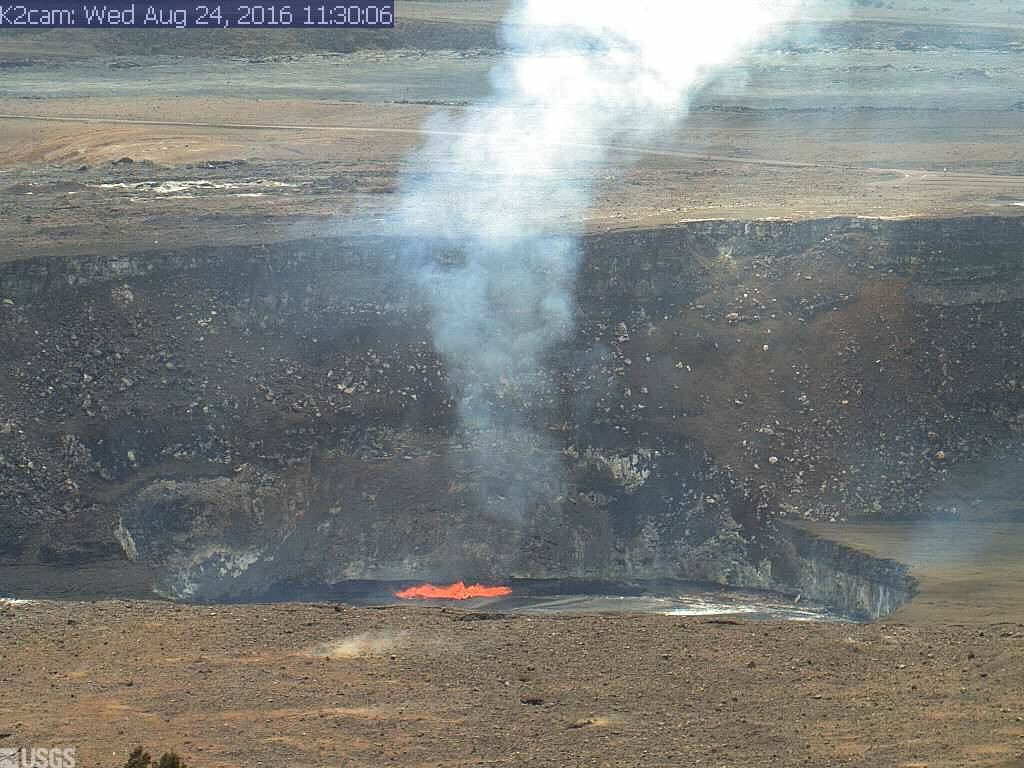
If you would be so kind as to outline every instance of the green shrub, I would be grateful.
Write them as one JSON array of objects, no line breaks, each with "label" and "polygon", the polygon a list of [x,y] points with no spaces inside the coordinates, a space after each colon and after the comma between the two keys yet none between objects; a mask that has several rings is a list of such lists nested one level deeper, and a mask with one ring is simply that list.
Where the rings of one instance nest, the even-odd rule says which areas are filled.
[{"label": "green shrub", "polygon": [[175,752],[165,752],[158,761],[154,763],[150,754],[146,753],[140,745],[132,752],[123,768],[188,768],[183,759]]},{"label": "green shrub", "polygon": [[156,768],[188,768],[182,758],[177,753],[173,752],[164,753],[156,765]]}]

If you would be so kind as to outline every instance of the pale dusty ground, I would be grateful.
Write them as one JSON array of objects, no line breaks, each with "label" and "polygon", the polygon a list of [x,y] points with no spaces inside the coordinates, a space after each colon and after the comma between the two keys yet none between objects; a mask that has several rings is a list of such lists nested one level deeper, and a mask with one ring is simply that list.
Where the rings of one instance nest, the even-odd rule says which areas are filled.
[{"label": "pale dusty ground", "polygon": [[[12,107],[0,98],[0,114],[115,115],[118,123],[1,119],[0,161],[9,165],[4,203],[9,212],[4,252],[7,257],[37,253],[145,248],[159,241],[185,246],[210,242],[263,242],[302,236],[329,235],[350,224],[347,215],[359,210],[359,228],[387,209],[395,188],[404,157],[424,139],[417,127],[431,110],[418,105],[205,102],[189,98],[150,106],[142,99],[109,103],[105,100]],[[913,116],[877,142],[877,128],[837,131],[824,138],[792,116],[748,118],[698,114],[663,147],[612,150],[609,165],[595,170],[595,207],[563,215],[565,225],[597,230],[662,226],[693,218],[808,218],[838,215],[892,216],[979,214],[1019,215],[1024,209],[1024,177],[996,167],[1008,162],[1024,166],[1024,149],[1016,140],[1024,131],[1024,112],[1001,115]],[[232,180],[259,178],[305,186],[266,198],[213,195],[199,199],[133,199],[116,191],[101,191],[95,185],[124,183],[124,167],[108,165],[122,156],[158,164],[153,168],[136,165],[130,180],[194,180],[208,177],[203,162],[247,159],[248,165],[231,170]],[[986,144],[955,141],[941,145],[951,170],[933,170],[936,147],[911,138],[930,127],[944,130],[957,120],[966,134],[985,122]],[[202,229],[183,231],[177,224],[183,218],[202,222]],[[70,167],[92,166],[77,174],[53,169],[54,164]],[[66,184],[94,183],[89,189],[67,188]],[[132,123],[124,120],[166,121],[173,124]],[[14,171],[43,164],[39,171]],[[221,127],[249,124],[260,128]]]},{"label": "pale dusty ground", "polygon": [[1024,538],[1024,524],[974,522],[966,523],[921,521],[908,523],[875,523],[863,522],[839,524],[803,523],[798,525],[815,534],[884,558],[892,558],[911,566],[913,576],[919,580],[920,593],[912,602],[898,610],[887,619],[891,622],[914,624],[948,624],[981,625],[1001,622],[1024,623],[1024,559],[1021,554],[1021,542]]},{"label": "pale dusty ground", "polygon": [[155,751],[174,748],[197,768],[240,766],[614,766],[879,766],[1024,767],[1024,625],[1006,623],[966,627],[727,622],[657,616],[503,617],[413,608],[375,610],[308,605],[180,607],[163,602],[98,602],[0,606],[0,746],[76,745],[82,766],[120,766],[136,743]]},{"label": "pale dusty ground", "polygon": [[[235,242],[250,243],[331,234],[350,226],[367,228],[390,207],[409,153],[427,141],[423,121],[439,109],[458,115],[488,95],[488,70],[502,59],[493,49],[503,3],[416,3],[400,4],[403,48],[310,53],[327,38],[268,32],[219,36],[210,32],[165,36],[64,35],[0,36],[0,64],[7,62],[0,88],[0,206],[5,219],[3,259],[39,254]],[[1024,19],[1011,3],[988,0],[935,8],[906,0],[892,9],[819,10],[784,32],[800,53],[758,52],[693,95],[694,112],[672,131],[652,139],[616,139],[605,162],[579,173],[593,188],[594,206],[562,214],[562,225],[596,231],[668,225],[686,219],[834,216],[1014,215],[1024,213],[1024,106],[1024,54]],[[207,178],[206,162],[244,160],[248,163],[219,172],[225,180],[263,179],[299,185],[265,197],[220,194],[152,199],[97,185]],[[124,156],[137,161],[134,168],[109,165]],[[350,37],[351,45],[379,45],[371,38]]]}]

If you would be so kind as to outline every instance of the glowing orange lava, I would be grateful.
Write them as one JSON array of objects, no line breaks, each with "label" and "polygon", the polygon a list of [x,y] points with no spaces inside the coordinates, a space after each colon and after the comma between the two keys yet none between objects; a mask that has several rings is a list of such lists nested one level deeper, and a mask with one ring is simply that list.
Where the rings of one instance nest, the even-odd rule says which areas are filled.
[{"label": "glowing orange lava", "polygon": [[404,599],[434,599],[463,600],[480,597],[498,597],[511,594],[512,590],[505,586],[499,586],[489,587],[478,584],[467,586],[462,580],[448,586],[436,586],[428,583],[408,588],[394,593],[396,597]]}]

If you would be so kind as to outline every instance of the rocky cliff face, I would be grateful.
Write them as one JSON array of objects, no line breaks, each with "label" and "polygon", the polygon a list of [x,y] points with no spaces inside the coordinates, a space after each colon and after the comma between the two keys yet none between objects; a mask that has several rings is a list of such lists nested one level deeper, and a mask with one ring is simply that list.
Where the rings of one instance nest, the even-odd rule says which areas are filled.
[{"label": "rocky cliff face", "polygon": [[[433,351],[427,311],[403,275],[402,244],[389,238],[354,238],[284,243],[260,249],[224,248],[17,261],[0,264],[0,349],[8,365],[0,389],[0,562],[69,563],[115,556],[153,563],[163,593],[199,597],[258,594],[277,583],[330,582],[348,578],[675,577],[788,590],[810,589],[871,614],[910,592],[904,571],[872,570],[775,527],[772,519],[971,514],[942,501],[958,470],[1020,456],[1024,409],[1023,218],[941,220],[711,221],[589,238],[577,287],[578,333],[550,362],[557,385],[526,404],[514,383],[487,395],[495,408],[530,413],[528,429],[512,434],[467,434],[457,428],[444,364]],[[491,443],[528,458],[513,468],[480,470],[472,452]],[[533,500],[522,514],[506,514],[504,496],[517,491]]]}]

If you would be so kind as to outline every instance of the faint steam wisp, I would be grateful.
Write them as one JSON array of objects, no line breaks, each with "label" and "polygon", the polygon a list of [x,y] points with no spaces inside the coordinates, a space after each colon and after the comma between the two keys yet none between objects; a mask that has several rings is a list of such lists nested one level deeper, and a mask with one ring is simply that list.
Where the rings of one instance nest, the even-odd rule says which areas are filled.
[{"label": "faint steam wisp", "polygon": [[578,239],[599,171],[616,141],[650,138],[672,127],[685,113],[689,96],[711,73],[797,9],[797,0],[718,0],[710,2],[579,0],[520,0],[506,18],[502,34],[512,54],[491,70],[492,95],[488,102],[458,115],[436,114],[427,126],[433,137],[412,158],[402,184],[397,226],[409,239],[410,265],[431,309],[434,344],[447,363],[461,426],[491,509],[493,499],[504,499],[506,508],[519,516],[533,504],[556,502],[566,489],[558,450],[541,439],[537,424],[558,397],[550,376],[551,356],[574,332],[573,288],[579,257]]}]

